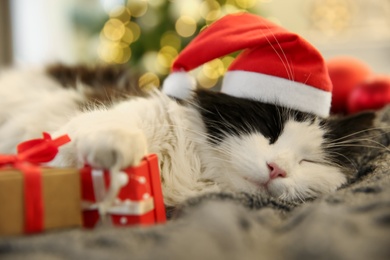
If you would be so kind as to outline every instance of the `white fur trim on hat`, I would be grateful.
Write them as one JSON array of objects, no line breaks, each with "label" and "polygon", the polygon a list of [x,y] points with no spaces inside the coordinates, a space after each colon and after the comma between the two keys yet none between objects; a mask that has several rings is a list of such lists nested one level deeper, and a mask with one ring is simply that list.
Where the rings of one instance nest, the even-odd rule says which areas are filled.
[{"label": "white fur trim on hat", "polygon": [[326,117],[329,115],[331,100],[331,93],[297,82],[274,76],[259,73],[235,70],[226,72],[223,82],[221,92],[232,96],[258,100],[267,103],[276,104],[285,107],[315,114],[322,117]]},{"label": "white fur trim on hat", "polygon": [[164,81],[162,89],[163,93],[164,93],[172,97],[183,99],[190,97],[192,92],[196,87],[196,82],[194,78],[186,72],[184,71],[178,71],[170,74],[168,76]]}]

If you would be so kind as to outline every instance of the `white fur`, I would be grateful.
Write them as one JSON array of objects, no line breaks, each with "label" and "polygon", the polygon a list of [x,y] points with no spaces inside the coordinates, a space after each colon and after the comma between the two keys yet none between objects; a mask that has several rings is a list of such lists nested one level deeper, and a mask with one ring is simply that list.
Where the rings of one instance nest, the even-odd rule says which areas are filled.
[{"label": "white fur", "polygon": [[[305,161],[322,161],[324,157],[320,149],[323,132],[317,123],[310,125],[306,123],[288,122],[280,138],[272,146],[261,134],[254,134],[238,137],[228,137],[221,144],[216,146],[208,143],[204,124],[197,110],[192,106],[181,106],[164,94],[156,91],[150,98],[136,98],[119,103],[112,107],[79,112],[77,101],[83,100],[82,92],[78,90],[63,90],[57,84],[40,73],[23,73],[7,72],[0,79],[0,130],[1,136],[0,153],[12,153],[16,144],[27,139],[40,137],[42,131],[49,131],[55,136],[67,133],[73,141],[60,148],[60,153],[50,165],[56,166],[81,167],[86,161],[96,168],[111,168],[113,172],[130,165],[137,165],[146,153],[156,153],[159,157],[165,204],[176,205],[189,197],[212,191],[235,191],[258,192],[263,190],[274,196],[290,199],[303,198],[334,190],[346,180],[338,168]],[[280,165],[289,175],[285,178],[276,179],[270,182],[266,190],[263,186],[269,179],[269,171],[266,162],[274,162]]]},{"label": "white fur", "polygon": [[[247,71],[234,70],[232,71],[228,71],[224,77],[221,92],[234,96],[247,98],[261,101],[267,103],[276,104],[293,109],[315,114],[322,117],[327,117],[329,114],[331,103],[331,92],[322,90],[305,84],[303,83],[275,76]],[[308,78],[311,76],[308,72]]]}]

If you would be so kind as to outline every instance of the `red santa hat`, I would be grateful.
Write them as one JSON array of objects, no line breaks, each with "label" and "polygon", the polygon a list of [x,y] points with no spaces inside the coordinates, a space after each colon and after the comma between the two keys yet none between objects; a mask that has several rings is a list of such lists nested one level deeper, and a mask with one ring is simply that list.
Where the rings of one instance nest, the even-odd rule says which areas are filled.
[{"label": "red santa hat", "polygon": [[331,94],[332,86],[324,60],[320,53],[309,43],[297,35],[261,17],[247,13],[241,13],[226,16],[215,22],[203,31],[181,52],[172,65],[172,73],[164,80],[163,91],[167,94],[179,98],[187,98],[195,87],[195,81],[189,76],[187,72],[207,62],[239,50],[244,50],[233,62],[224,76],[221,92],[237,97],[252,99],[275,104],[324,117],[328,116],[331,103]]}]

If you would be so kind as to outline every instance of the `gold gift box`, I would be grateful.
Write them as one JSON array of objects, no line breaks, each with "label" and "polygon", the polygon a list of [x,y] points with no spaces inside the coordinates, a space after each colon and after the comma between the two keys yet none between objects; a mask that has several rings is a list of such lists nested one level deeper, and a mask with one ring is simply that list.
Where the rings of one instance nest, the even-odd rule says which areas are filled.
[{"label": "gold gift box", "polygon": [[[42,168],[42,193],[44,209],[43,214],[43,231],[53,229],[76,227],[82,226],[81,209],[81,201],[80,174],[78,170],[74,169]],[[25,219],[24,191],[23,187],[24,183],[22,172],[12,169],[4,169],[0,171],[0,235],[13,235],[25,233],[24,228]]]}]

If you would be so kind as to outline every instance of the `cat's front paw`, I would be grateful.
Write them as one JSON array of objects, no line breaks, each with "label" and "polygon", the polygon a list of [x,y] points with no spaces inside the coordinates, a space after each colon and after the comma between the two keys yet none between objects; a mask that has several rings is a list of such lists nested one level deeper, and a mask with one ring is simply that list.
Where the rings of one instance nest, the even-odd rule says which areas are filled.
[{"label": "cat's front paw", "polygon": [[96,168],[113,169],[121,169],[130,166],[135,166],[139,164],[144,156],[147,154],[147,143],[144,134],[140,131],[132,131],[120,129],[109,129],[105,130],[102,130],[90,133],[84,136],[78,136],[75,141],[75,146],[79,160],[80,160]]},{"label": "cat's front paw", "polygon": [[142,159],[147,153],[147,142],[143,132],[136,130],[132,130],[116,128],[104,129],[88,130],[84,128],[73,131],[65,129],[55,134],[55,136],[63,132],[68,133],[72,141],[59,149],[59,153],[53,161],[49,163],[50,166],[59,167],[82,167],[85,163],[95,168],[112,169],[118,170],[130,166],[135,166],[139,164]]}]

